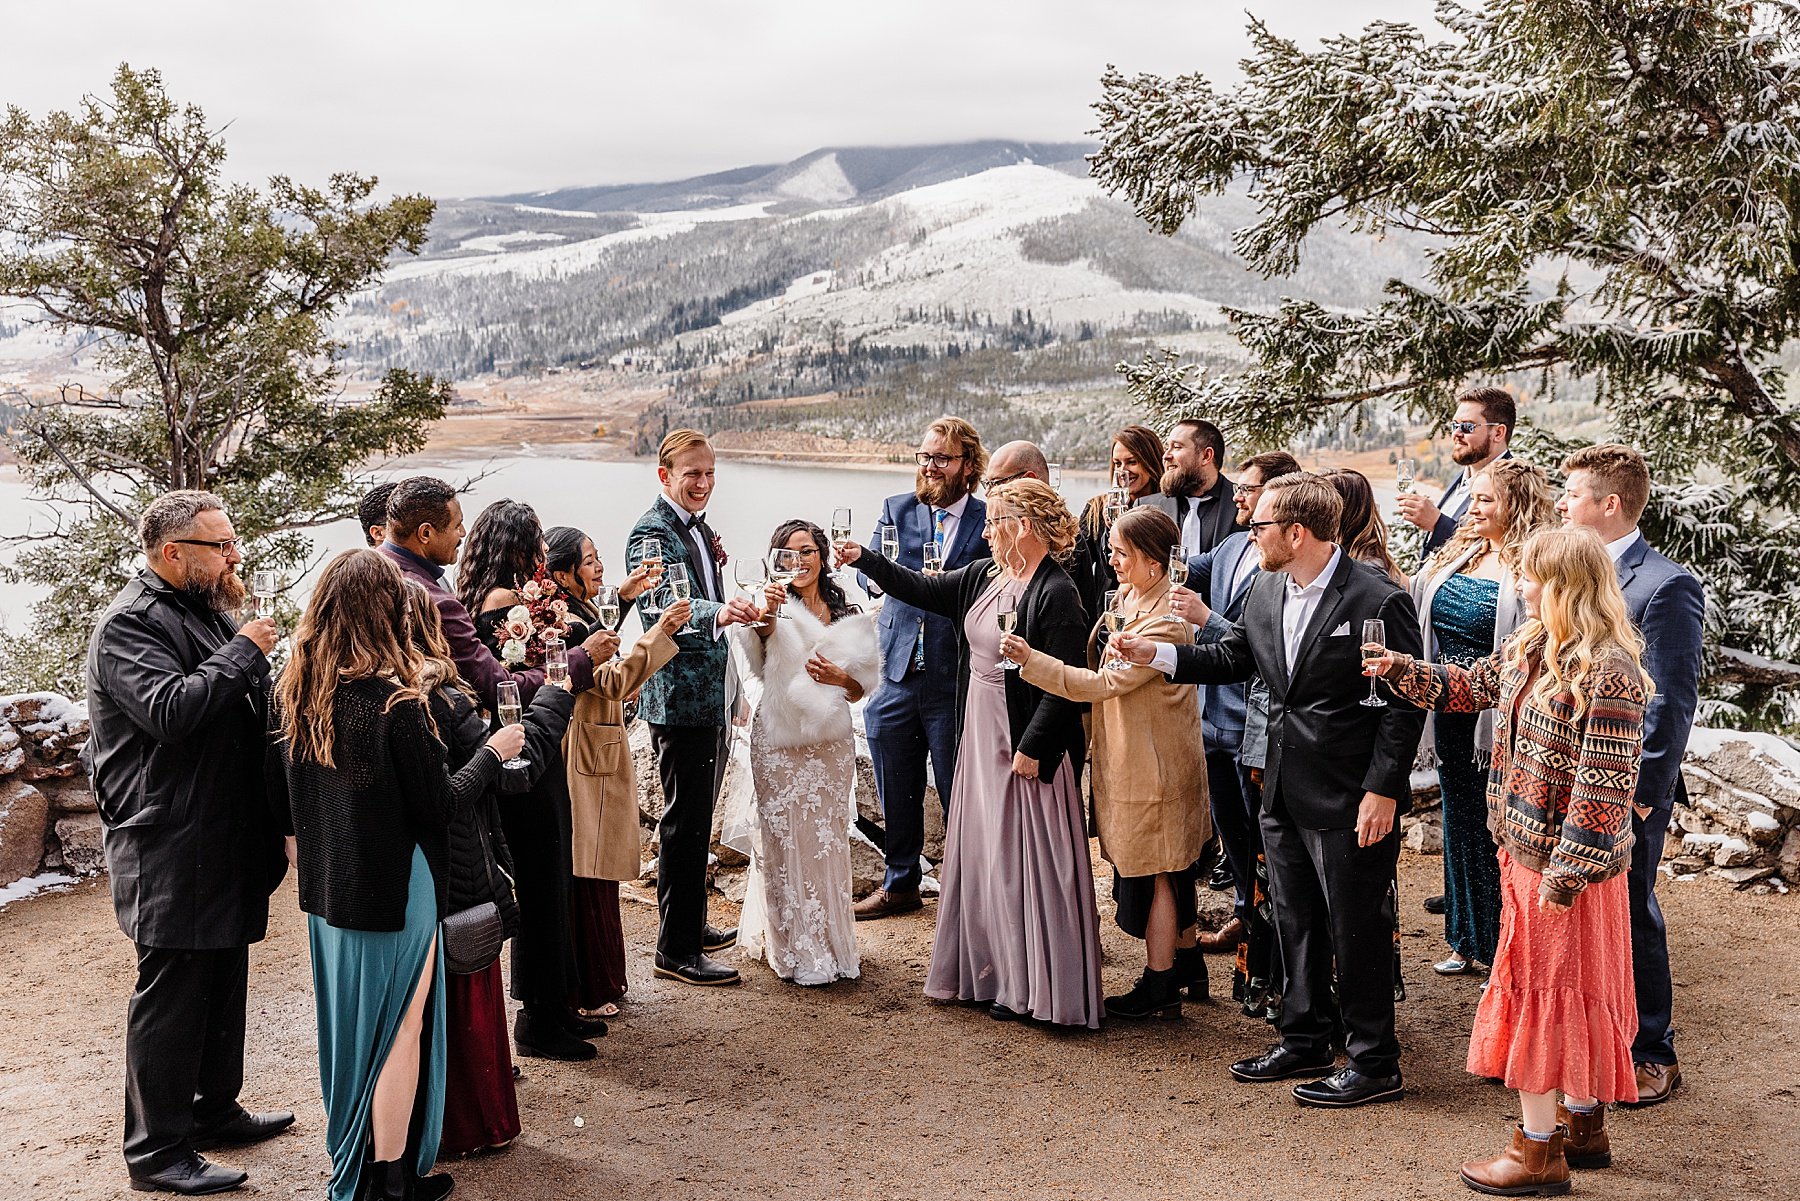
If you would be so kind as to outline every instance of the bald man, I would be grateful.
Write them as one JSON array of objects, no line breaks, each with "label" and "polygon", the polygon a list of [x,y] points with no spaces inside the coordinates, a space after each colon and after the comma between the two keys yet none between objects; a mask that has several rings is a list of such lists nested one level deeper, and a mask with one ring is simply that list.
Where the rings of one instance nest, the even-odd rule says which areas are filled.
[{"label": "bald man", "polygon": [[1042,451],[1034,442],[1018,440],[1006,444],[995,451],[991,457],[986,475],[981,482],[985,491],[1016,479],[1028,477],[1049,483],[1048,463]]}]

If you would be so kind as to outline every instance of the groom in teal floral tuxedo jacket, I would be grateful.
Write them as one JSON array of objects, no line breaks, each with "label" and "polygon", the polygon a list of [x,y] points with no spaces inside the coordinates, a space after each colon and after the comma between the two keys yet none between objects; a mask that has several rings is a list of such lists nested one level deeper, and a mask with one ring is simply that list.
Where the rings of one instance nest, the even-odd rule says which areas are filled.
[{"label": "groom in teal floral tuxedo jacket", "polygon": [[692,631],[676,634],[678,655],[644,684],[637,711],[650,728],[666,805],[660,824],[657,886],[660,921],[654,973],[697,986],[737,983],[738,971],[707,956],[735,944],[736,929],[720,931],[707,923],[705,876],[714,809],[726,761],[730,707],[736,699],[725,627],[758,619],[758,609],[744,598],[726,599],[724,549],[704,517],[714,484],[716,456],[704,435],[688,428],[669,432],[659,449],[660,496],[634,526],[628,541],[627,571],[634,570],[652,552],[659,553],[667,569],[663,589],[679,565],[691,583]]}]

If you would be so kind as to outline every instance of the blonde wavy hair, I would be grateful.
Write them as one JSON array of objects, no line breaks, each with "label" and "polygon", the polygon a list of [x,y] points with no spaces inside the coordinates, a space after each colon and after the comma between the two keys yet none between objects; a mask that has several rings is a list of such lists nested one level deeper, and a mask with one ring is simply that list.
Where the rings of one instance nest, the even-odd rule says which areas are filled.
[{"label": "blonde wavy hair", "polygon": [[989,491],[987,498],[990,508],[996,503],[1004,503],[1016,509],[1029,523],[1046,547],[1051,558],[1065,563],[1072,554],[1079,530],[1078,524],[1059,494],[1045,483],[1031,478],[1021,478],[996,487]]},{"label": "blonde wavy hair", "polygon": [[342,683],[369,678],[385,678],[399,685],[386,701],[385,711],[406,700],[425,704],[420,682],[423,659],[411,642],[407,593],[400,570],[384,556],[368,548],[343,552],[326,565],[311,599],[293,634],[293,655],[275,690],[288,757],[334,768],[335,696]]},{"label": "blonde wavy hair", "polygon": [[[1506,527],[1505,535],[1496,549],[1503,564],[1516,578],[1520,573],[1522,548],[1537,531],[1557,525],[1554,496],[1547,475],[1540,467],[1515,459],[1496,459],[1476,475],[1486,476],[1504,508]],[[1456,532],[1420,569],[1427,579],[1443,566],[1455,561],[1464,551],[1484,540],[1475,530],[1472,515],[1461,522]]]},{"label": "blonde wavy hair", "polygon": [[1509,666],[1526,671],[1531,657],[1541,655],[1542,669],[1531,696],[1543,708],[1564,689],[1574,696],[1576,717],[1586,713],[1588,701],[1587,679],[1611,660],[1626,657],[1643,684],[1647,701],[1655,689],[1642,667],[1643,641],[1629,616],[1613,564],[1598,536],[1586,528],[1546,528],[1529,537],[1522,549],[1520,574],[1539,583],[1538,617],[1529,620],[1519,629],[1507,652]]}]

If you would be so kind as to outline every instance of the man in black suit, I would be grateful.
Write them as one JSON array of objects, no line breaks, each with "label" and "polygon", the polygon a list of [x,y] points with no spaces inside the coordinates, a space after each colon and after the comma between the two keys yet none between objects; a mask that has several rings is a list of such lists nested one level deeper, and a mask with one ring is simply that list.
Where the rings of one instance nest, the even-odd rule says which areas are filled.
[{"label": "man in black suit", "polygon": [[1160,493],[1144,497],[1141,505],[1159,508],[1174,518],[1189,556],[1209,552],[1233,532],[1237,523],[1232,480],[1222,473],[1225,451],[1224,435],[1214,423],[1193,417],[1175,423],[1166,440]]},{"label": "man in black suit", "polygon": [[1396,503],[1401,516],[1427,533],[1421,553],[1421,563],[1452,537],[1470,505],[1470,482],[1496,459],[1510,456],[1510,438],[1516,422],[1516,402],[1508,392],[1494,387],[1474,388],[1459,395],[1449,429],[1452,440],[1451,459],[1464,470],[1451,481],[1435,505],[1426,497],[1413,491],[1399,496]]},{"label": "man in black suit", "polygon": [[292,1124],[292,1112],[248,1113],[237,1100],[243,1081],[248,945],[265,937],[269,896],[286,870],[282,841],[269,815],[262,780],[274,620],[262,617],[240,626],[230,616],[245,599],[237,537],[217,495],[176,490],[151,503],[139,523],[147,567],[129,582],[97,621],[86,664],[91,734],[85,756],[98,801],[115,910],[123,932],[135,942],[139,976],[128,1008],[124,1152],[133,1189],[198,1194],[237,1188],[248,1174],[209,1163],[198,1152],[218,1145],[260,1141]]},{"label": "man in black suit", "polygon": [[[1383,573],[1353,561],[1334,543],[1343,503],[1328,483],[1311,473],[1294,473],[1268,482],[1249,525],[1263,566],[1244,603],[1243,618],[1217,643],[1179,647],[1121,636],[1118,647],[1129,660],[1160,667],[1178,683],[1232,683],[1259,673],[1269,686],[1268,743],[1260,821],[1286,980],[1279,1045],[1263,1055],[1233,1064],[1230,1070],[1242,1082],[1266,1082],[1331,1072],[1336,1034],[1344,1032],[1349,1066],[1292,1090],[1300,1103],[1339,1109],[1403,1096],[1394,1023],[1392,932],[1394,917],[1388,894],[1398,852],[1397,818],[1410,802],[1409,775],[1424,717],[1411,707],[1362,705],[1370,690],[1360,672],[1364,620],[1381,618],[1389,645],[1406,651],[1420,646],[1415,609],[1408,595]],[[1331,997],[1335,960],[1338,1003]]]}]

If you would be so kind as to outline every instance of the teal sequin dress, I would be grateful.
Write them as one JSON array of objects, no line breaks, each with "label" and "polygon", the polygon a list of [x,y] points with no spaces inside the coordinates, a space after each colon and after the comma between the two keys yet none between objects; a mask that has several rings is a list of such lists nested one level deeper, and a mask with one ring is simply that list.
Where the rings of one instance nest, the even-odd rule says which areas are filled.
[{"label": "teal sequin dress", "polygon": [[[1441,788],[1446,908],[1446,942],[1463,958],[1491,966],[1498,942],[1500,906],[1500,875],[1496,845],[1487,828],[1486,784],[1488,747],[1479,748],[1483,762],[1478,762],[1475,744],[1476,715],[1434,713],[1432,717]],[[1458,573],[1445,580],[1433,597],[1430,621],[1437,647],[1436,660],[1466,667],[1492,653],[1499,585],[1497,581]]]}]

